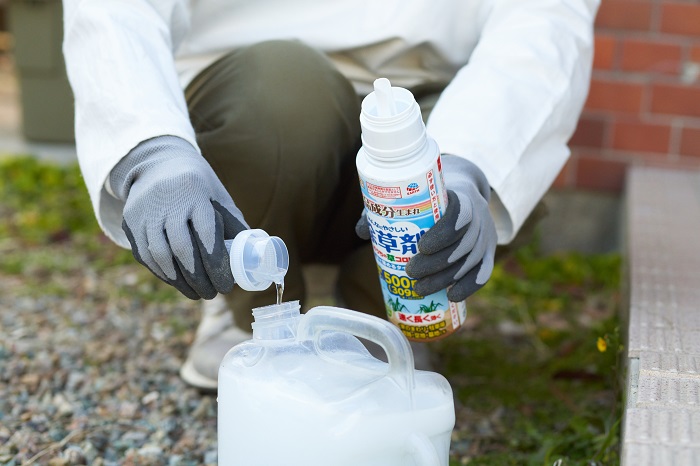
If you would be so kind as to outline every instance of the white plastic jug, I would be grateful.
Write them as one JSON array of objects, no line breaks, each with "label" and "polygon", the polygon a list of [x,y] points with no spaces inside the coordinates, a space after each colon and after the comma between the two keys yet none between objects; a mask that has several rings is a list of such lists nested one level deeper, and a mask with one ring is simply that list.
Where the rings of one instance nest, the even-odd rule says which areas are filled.
[{"label": "white plastic jug", "polygon": [[[218,461],[221,466],[447,466],[451,433],[455,420],[452,391],[446,379],[438,374],[414,369],[412,352],[405,336],[393,325],[379,318],[341,308],[317,307],[301,316],[298,301],[254,309],[253,339],[233,347],[224,358],[219,370],[218,401]],[[373,358],[356,336],[375,342],[387,352],[388,364]]]}]

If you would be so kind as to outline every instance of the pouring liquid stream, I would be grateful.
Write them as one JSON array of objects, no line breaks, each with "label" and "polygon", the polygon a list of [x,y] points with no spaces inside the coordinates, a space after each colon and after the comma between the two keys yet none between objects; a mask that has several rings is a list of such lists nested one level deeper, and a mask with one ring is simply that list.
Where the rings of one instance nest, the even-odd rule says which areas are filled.
[{"label": "pouring liquid stream", "polygon": [[279,305],[282,303],[284,288],[284,283],[281,279],[279,282],[275,282],[276,288],[276,298],[277,296],[276,304]]}]

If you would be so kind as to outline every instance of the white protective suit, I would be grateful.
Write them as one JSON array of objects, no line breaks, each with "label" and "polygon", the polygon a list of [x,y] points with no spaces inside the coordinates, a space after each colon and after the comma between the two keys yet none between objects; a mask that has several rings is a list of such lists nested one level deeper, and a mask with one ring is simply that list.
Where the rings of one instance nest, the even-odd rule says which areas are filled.
[{"label": "white protective suit", "polygon": [[68,73],[76,99],[76,137],[78,158],[98,219],[106,234],[123,247],[130,247],[121,227],[123,204],[107,193],[104,185],[113,166],[141,141],[160,135],[175,135],[197,146],[182,90],[198,72],[231,49],[271,39],[296,39],[327,53],[362,95],[368,93],[375,78],[388,77],[394,86],[409,87],[432,82],[449,83],[430,115],[426,130],[437,142],[442,152],[467,158],[481,168],[495,193],[490,204],[501,245],[509,242],[560,171],[568,157],[567,142],[573,132],[587,93],[592,60],[593,20],[600,0],[119,0],[64,0],[64,49]]}]

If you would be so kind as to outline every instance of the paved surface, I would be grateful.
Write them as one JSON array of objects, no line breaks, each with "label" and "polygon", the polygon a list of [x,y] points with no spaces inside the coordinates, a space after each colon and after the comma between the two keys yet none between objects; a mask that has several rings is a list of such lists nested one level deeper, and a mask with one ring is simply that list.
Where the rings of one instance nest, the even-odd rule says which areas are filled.
[{"label": "paved surface", "polygon": [[700,172],[667,170],[648,168],[634,168],[629,172],[627,205],[630,302],[628,353],[630,360],[628,382],[629,386],[623,430],[623,464],[629,466],[664,465],[700,465],[700,281],[697,276],[700,271]]},{"label": "paved surface", "polygon": [[21,111],[19,103],[19,95],[20,91],[13,61],[10,55],[2,51],[4,42],[8,42],[0,32],[0,155],[33,155],[41,159],[64,163],[74,162],[76,160],[75,148],[73,144],[55,144],[39,143],[25,140],[21,133]]}]

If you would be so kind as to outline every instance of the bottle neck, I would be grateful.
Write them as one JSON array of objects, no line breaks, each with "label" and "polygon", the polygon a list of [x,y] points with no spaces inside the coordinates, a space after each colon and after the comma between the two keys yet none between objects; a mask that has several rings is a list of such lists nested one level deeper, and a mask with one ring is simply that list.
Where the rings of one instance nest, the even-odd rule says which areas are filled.
[{"label": "bottle neck", "polygon": [[377,165],[388,165],[398,167],[410,164],[421,157],[425,152],[431,150],[430,141],[426,136],[410,146],[403,147],[393,151],[379,150],[365,144],[362,146],[369,159]]},{"label": "bottle neck", "polygon": [[284,340],[296,338],[296,332],[301,315],[299,301],[291,301],[276,305],[278,304],[253,309],[253,315],[255,320],[252,324],[253,332],[253,339],[257,341],[264,340]]},{"label": "bottle neck", "polygon": [[363,147],[372,158],[384,161],[396,162],[409,158],[414,154],[419,153],[426,144],[427,136],[421,113],[420,108],[410,92],[401,88],[392,88],[396,98],[396,113],[389,115],[382,114],[378,109],[377,97],[376,92],[367,96],[363,102],[360,117]]}]

